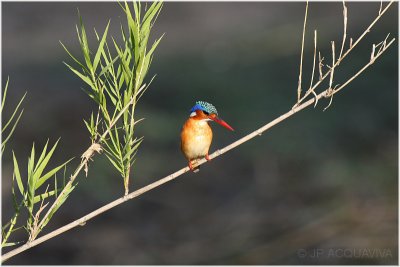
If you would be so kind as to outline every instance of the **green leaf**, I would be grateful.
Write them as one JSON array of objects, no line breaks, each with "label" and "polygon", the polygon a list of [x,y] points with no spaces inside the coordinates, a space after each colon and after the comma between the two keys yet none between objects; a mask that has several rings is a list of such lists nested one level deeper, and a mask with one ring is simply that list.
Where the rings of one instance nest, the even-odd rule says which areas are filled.
[{"label": "green leaf", "polygon": [[55,150],[57,146],[60,139],[59,138],[51,149],[46,155],[42,161],[38,164],[37,165],[35,168],[34,174],[36,179],[38,179],[40,178],[42,173],[44,169],[47,165]]},{"label": "green leaf", "polygon": [[97,91],[97,89],[93,83],[92,82],[90,78],[81,73],[65,62],[63,62],[68,68],[80,78],[87,84],[95,91]]},{"label": "green leaf", "polygon": [[60,40],[60,43],[64,49],[73,60],[83,69],[85,70],[83,71],[89,72],[85,66],[78,60],[74,57],[64,45]]},{"label": "green leaf", "polygon": [[29,179],[33,177],[34,168],[35,152],[35,144],[33,143],[31,152],[31,156],[28,159],[28,182],[29,184]]},{"label": "green leaf", "polygon": [[45,182],[56,173],[68,163],[72,160],[72,158],[70,159],[61,165],[60,165],[57,167],[48,172],[44,175],[38,179],[35,189],[37,189]]},{"label": "green leaf", "polygon": [[124,172],[120,166],[107,154],[105,154],[106,156],[115,168],[119,171],[121,175],[124,176],[123,173],[124,175]]},{"label": "green leaf", "polygon": [[156,40],[152,46],[152,47],[147,54],[146,57],[151,55],[155,52],[154,51],[160,42],[162,38],[163,38],[165,34],[162,34],[161,37]]},{"label": "green leaf", "polygon": [[129,157],[131,156],[133,152],[137,151],[137,150],[139,146],[143,140],[143,138],[140,138],[140,140],[136,142],[136,143],[133,147],[129,149],[128,153],[125,154],[123,160],[124,161],[128,160],[130,162],[132,158],[133,157]]},{"label": "green leaf", "polygon": [[93,130],[89,124],[85,119],[83,119],[84,123],[87,128],[90,134],[91,133],[92,135],[92,130]]},{"label": "green leaf", "polygon": [[[25,92],[25,93],[15,108],[14,112],[13,113],[6,124],[3,126],[2,131],[3,132],[5,131],[12,121],[17,112],[18,112],[19,108],[27,94],[27,92]],[[22,111],[18,118],[16,122],[13,124],[16,125],[18,123],[19,119],[22,114]]]},{"label": "green leaf", "polygon": [[34,204],[36,204],[36,203],[41,201],[49,197],[55,195],[59,190],[60,192],[61,188],[53,190],[52,190],[48,192],[42,194],[34,197]]},{"label": "green leaf", "polygon": [[100,43],[94,59],[93,64],[93,68],[94,72],[96,71],[98,64],[100,60],[100,57],[103,52],[104,48],[104,44],[106,40],[107,35],[109,26],[110,24],[110,20],[107,25]]},{"label": "green leaf", "polygon": [[139,42],[140,39],[139,26],[140,28],[139,23],[135,22],[132,17],[132,14],[127,3],[125,1],[125,9],[123,9],[126,14],[131,38],[134,49],[135,57],[135,61],[138,62],[139,58],[139,50],[138,48],[140,47]]},{"label": "green leaf", "polygon": [[113,59],[112,60],[112,61],[107,64],[108,65],[103,68],[102,69],[102,70],[99,75],[99,77],[103,76],[106,72],[108,72],[110,68],[112,68],[115,63],[119,58],[119,56],[117,56]]},{"label": "green leaf", "polygon": [[24,187],[23,185],[17,160],[15,156],[14,151],[11,153],[13,153],[14,171],[15,176],[17,183],[17,185],[22,196],[24,195],[25,191],[24,192]]},{"label": "green leaf", "polygon": [[160,13],[163,3],[160,1],[156,1],[154,2],[153,2],[149,9],[147,11],[143,19],[143,25],[149,21],[153,20],[153,19],[156,15]]},{"label": "green leaf", "polygon": [[138,2],[134,2],[132,3],[134,8],[135,17],[136,21],[136,25],[137,23],[139,26],[140,22],[141,14],[140,15],[141,9],[141,5],[139,1]]},{"label": "green leaf", "polygon": [[1,152],[3,153],[6,144],[11,137],[18,124],[19,121],[24,111],[25,110],[22,110],[19,115],[14,124],[12,128],[5,139],[2,141],[1,146]]},{"label": "green leaf", "polygon": [[19,244],[23,242],[21,241],[17,242],[10,242],[2,244],[2,247],[6,247],[18,245]]},{"label": "green leaf", "polygon": [[45,156],[47,151],[47,147],[48,145],[49,139],[47,139],[46,143],[40,156],[37,162],[37,165],[41,163]]},{"label": "green leaf", "polygon": [[5,102],[8,89],[9,79],[9,77],[7,77],[7,80],[3,94],[3,96],[1,106],[1,113],[3,110]]},{"label": "green leaf", "polygon": [[[78,14],[79,16],[81,33],[80,35],[81,45],[81,49],[84,55],[84,57],[86,64],[88,68],[91,72],[93,74],[94,72],[90,57],[90,52],[87,37],[85,29],[81,15],[79,14]],[[78,12],[79,13],[79,9]]]},{"label": "green leaf", "polygon": [[39,230],[41,230],[45,227],[52,217],[56,212],[63,204],[69,196],[76,186],[77,185],[72,186],[71,184],[67,184],[67,185],[64,189],[66,190],[59,203],[50,211],[49,215],[44,221],[40,223],[41,226]]}]

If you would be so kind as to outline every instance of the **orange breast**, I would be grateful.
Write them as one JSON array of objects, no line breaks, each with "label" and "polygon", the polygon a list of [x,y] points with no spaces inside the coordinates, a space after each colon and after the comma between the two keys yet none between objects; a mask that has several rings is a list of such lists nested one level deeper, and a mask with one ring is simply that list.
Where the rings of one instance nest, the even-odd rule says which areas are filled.
[{"label": "orange breast", "polygon": [[211,128],[208,124],[208,122],[204,120],[200,120],[192,118],[189,118],[183,126],[181,133],[181,149],[187,159],[191,160],[204,157],[208,152],[211,144],[212,138],[212,132]]}]

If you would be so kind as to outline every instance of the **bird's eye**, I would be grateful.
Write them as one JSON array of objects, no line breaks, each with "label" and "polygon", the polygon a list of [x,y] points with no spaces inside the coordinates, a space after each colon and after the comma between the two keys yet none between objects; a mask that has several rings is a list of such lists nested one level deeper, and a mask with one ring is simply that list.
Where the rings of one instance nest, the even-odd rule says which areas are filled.
[{"label": "bird's eye", "polygon": [[204,114],[208,116],[210,114],[208,112],[204,111],[203,112]]}]

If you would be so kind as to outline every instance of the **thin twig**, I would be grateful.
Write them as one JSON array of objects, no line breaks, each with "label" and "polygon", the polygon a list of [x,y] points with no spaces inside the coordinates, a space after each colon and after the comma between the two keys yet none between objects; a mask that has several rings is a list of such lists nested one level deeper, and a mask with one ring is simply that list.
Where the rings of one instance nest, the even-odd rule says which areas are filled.
[{"label": "thin twig", "polygon": [[[319,50],[319,80],[320,82],[323,78],[323,71],[322,69],[324,65],[323,62],[324,58],[322,56],[321,58],[321,53]],[[314,87],[309,90],[311,90],[312,89],[314,92],[313,88],[315,89]]]},{"label": "thin twig", "polygon": [[347,8],[345,4],[345,1],[343,1],[343,23],[344,27],[342,40],[342,44],[339,56],[340,59],[342,56],[343,51],[347,35],[347,19],[348,17],[347,12]]},{"label": "thin twig", "polygon": [[357,77],[370,66],[374,63],[376,59],[380,57],[393,43],[395,40],[395,38],[393,38],[382,50],[375,55],[374,59],[369,62],[354,75],[349,79],[342,85],[336,89],[334,90],[333,94],[335,94],[339,92],[340,91],[352,81]]},{"label": "thin twig", "polygon": [[[394,2],[395,1],[390,1],[386,6],[378,15],[367,28],[353,44],[353,39],[350,39],[350,46],[348,50],[342,55],[342,57],[337,60],[335,66],[331,66],[331,67],[322,77],[319,81],[315,83],[312,89],[315,90],[321,83],[321,82],[325,80],[325,79],[335,67],[341,63],[347,56],[357,45],[365,36],[366,34],[370,32],[371,29],[376,23],[386,12],[389,8]],[[296,107],[300,103],[303,101],[310,95],[311,91],[304,93],[304,96],[293,106]]]},{"label": "thin twig", "polygon": [[[311,79],[310,85],[308,91],[310,91],[310,89],[316,98],[317,96],[317,95],[314,90],[313,91],[312,89],[314,76],[315,72],[316,59],[317,43],[317,30],[315,30],[314,33],[314,48],[313,63]],[[317,97],[316,100],[314,104],[314,108],[317,105],[318,101]]]},{"label": "thin twig", "polygon": [[305,14],[303,28],[302,41],[301,52],[300,61],[299,74],[298,83],[297,94],[297,98],[298,102],[300,101],[302,88],[301,89],[302,79],[302,70],[303,66],[304,50],[305,34],[307,21],[308,11],[308,2],[307,0],[306,5]]},{"label": "thin twig", "polygon": [[[331,42],[332,50],[332,66],[330,70],[330,71],[329,88],[332,89],[333,80],[334,76],[335,64],[335,42],[333,41]],[[327,96],[328,98],[328,95]]]},{"label": "thin twig", "polygon": [[[25,244],[7,253],[2,256],[2,262],[3,262],[20,253],[35,246],[76,227],[81,225],[85,225],[86,222],[95,217],[117,206],[141,195],[166,183],[177,178],[190,170],[188,166],[179,170],[174,173],[156,181],[148,185],[115,200],[72,222],[49,233],[31,242]],[[260,135],[274,126],[314,103],[315,101],[324,98],[329,88],[318,94],[316,98],[312,98],[287,112],[274,120],[238,140],[223,148],[212,153],[209,157],[213,159]],[[376,61],[369,61],[364,67],[341,86],[333,91],[332,95],[337,93],[341,90],[375,62]],[[395,39],[392,39],[382,50],[382,51],[375,56],[375,59],[381,56],[393,43]],[[204,159],[198,160],[198,167],[208,161]]]}]

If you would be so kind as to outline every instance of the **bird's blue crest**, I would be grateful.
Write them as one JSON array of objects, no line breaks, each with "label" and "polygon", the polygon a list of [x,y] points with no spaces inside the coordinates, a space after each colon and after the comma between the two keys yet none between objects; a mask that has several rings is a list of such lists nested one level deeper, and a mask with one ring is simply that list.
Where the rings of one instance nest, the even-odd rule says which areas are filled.
[{"label": "bird's blue crest", "polygon": [[214,114],[218,115],[218,113],[215,107],[211,104],[207,102],[203,101],[197,101],[190,111],[190,113],[195,112],[197,110],[201,110],[206,112],[210,114]]}]

